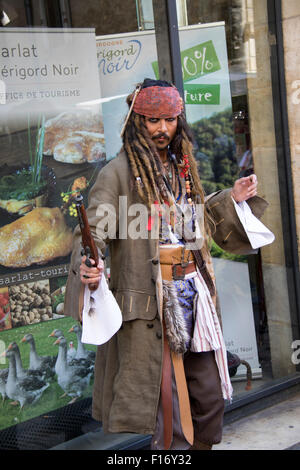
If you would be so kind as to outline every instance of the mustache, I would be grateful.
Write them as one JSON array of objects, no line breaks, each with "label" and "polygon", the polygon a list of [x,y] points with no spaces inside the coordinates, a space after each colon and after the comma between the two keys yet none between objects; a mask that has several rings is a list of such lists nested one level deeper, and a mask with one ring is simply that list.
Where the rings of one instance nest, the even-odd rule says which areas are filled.
[{"label": "mustache", "polygon": [[169,138],[168,134],[162,132],[152,137],[153,140],[158,139],[163,137],[164,138],[169,139]]}]

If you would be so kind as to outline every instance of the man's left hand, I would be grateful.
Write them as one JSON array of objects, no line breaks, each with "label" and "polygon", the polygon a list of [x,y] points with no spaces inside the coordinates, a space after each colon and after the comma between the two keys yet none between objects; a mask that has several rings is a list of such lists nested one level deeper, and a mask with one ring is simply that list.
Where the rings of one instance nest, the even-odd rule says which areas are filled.
[{"label": "man's left hand", "polygon": [[257,178],[255,174],[253,174],[247,177],[243,177],[235,181],[231,194],[234,199],[237,203],[240,202],[245,201],[249,199],[257,194]]}]

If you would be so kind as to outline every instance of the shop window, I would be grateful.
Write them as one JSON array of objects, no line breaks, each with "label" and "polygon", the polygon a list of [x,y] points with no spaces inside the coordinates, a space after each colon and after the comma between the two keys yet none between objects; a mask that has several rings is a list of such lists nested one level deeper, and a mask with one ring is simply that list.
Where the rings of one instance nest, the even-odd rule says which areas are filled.
[{"label": "shop window", "polygon": [[[221,305],[224,334],[228,350],[236,356],[236,367],[231,368],[235,399],[248,395],[269,385],[274,381],[291,375],[297,371],[291,357],[293,336],[292,332],[295,327],[290,310],[283,237],[284,229],[281,214],[273,101],[269,42],[267,1],[243,0],[233,1],[201,1],[187,0],[187,26],[180,30],[180,42],[187,117],[195,136],[199,170],[205,190],[209,193],[232,185],[236,178],[256,173],[259,183],[259,194],[269,202],[269,206],[262,220],[276,236],[275,243],[261,249],[255,254],[243,257],[230,256],[214,245],[212,251]],[[250,388],[248,379],[250,368],[253,380]]]},{"label": "shop window", "polygon": [[[0,390],[2,402],[0,417],[0,440],[2,449],[35,449],[52,447],[90,430],[99,429],[100,424],[91,419],[91,400],[94,376],[93,368],[96,347],[82,344],[79,324],[71,318],[64,316],[64,295],[72,244],[72,231],[78,222],[71,188],[80,188],[86,204],[89,190],[101,168],[119,152],[121,146],[120,129],[127,111],[125,98],[135,84],[153,70],[151,64],[144,60],[151,47],[153,61],[157,59],[154,30],[149,33],[138,32],[136,1],[122,0],[115,9],[115,3],[73,0],[28,2],[14,0],[1,2],[0,8],[5,12],[0,30],[0,251],[0,351],[7,354],[0,357]],[[9,366],[13,372],[14,363],[12,357],[16,358],[17,374],[9,390],[5,388]],[[26,391],[22,386],[22,379],[32,380],[32,388]]]},{"label": "shop window", "polygon": [[[53,447],[100,426],[91,419],[91,401],[93,374],[89,366],[83,382],[76,389],[74,376],[65,390],[51,361],[67,347],[66,361],[83,358],[93,364],[96,347],[81,345],[78,327],[72,319],[63,315],[64,292],[71,250],[71,233],[77,222],[71,194],[73,186],[80,187],[86,204],[89,190],[99,170],[118,153],[121,146],[120,132],[127,112],[126,97],[144,77],[159,78],[159,72],[152,4],[149,0],[123,0],[117,3],[88,0],[45,0],[26,2],[19,0],[1,0],[0,7],[5,14],[0,19],[0,189],[0,354],[8,350],[7,357],[0,355],[0,391],[3,403],[0,418],[0,442],[3,449],[40,449]],[[197,160],[204,189],[208,193],[231,186],[236,178],[256,172],[259,182],[259,192],[270,204],[262,220],[276,236],[276,242],[250,256],[231,256],[214,244],[212,250],[220,298],[225,339],[229,351],[239,356],[230,364],[235,400],[296,372],[292,357],[292,330],[298,331],[296,322],[291,320],[280,201],[269,48],[267,0],[176,0],[187,118],[195,134]],[[5,376],[11,355],[21,360],[24,377],[33,366],[41,372],[36,390],[27,396],[5,396]],[[17,239],[11,250],[15,229],[28,234],[27,245]],[[59,363],[62,371],[64,357],[61,353]],[[252,373],[251,387],[248,381],[250,368]],[[52,248],[47,245],[51,237],[54,241]]]}]

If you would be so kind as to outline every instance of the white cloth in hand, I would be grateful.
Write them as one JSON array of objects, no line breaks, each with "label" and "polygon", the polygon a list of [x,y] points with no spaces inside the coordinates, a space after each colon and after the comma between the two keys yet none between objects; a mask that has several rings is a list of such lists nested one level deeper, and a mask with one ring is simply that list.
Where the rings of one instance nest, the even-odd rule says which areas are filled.
[{"label": "white cloth in hand", "polygon": [[272,243],[275,239],[274,234],[256,217],[255,217],[246,201],[238,203],[232,198],[237,214],[241,222],[248,237],[250,243],[253,249],[257,249],[261,247]]},{"label": "white cloth in hand", "polygon": [[[88,286],[85,286],[84,297],[84,305],[82,315],[82,336],[81,341],[84,343],[98,345],[103,344],[109,340],[119,329],[122,323],[122,315],[118,304],[115,298],[109,288],[104,274],[103,273],[97,290],[93,292],[89,290]],[[90,315],[88,314],[91,309]]]}]

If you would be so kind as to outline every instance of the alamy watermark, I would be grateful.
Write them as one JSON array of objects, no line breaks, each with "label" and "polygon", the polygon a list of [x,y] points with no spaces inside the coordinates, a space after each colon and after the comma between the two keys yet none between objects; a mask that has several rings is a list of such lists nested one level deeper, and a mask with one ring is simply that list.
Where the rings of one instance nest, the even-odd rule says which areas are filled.
[{"label": "alamy watermark", "polygon": [[161,204],[151,204],[150,210],[145,204],[139,203],[128,205],[127,196],[119,196],[118,206],[107,203],[100,203],[96,211],[97,222],[96,225],[96,234],[101,239],[130,239],[134,240],[143,239],[159,239],[161,225],[167,236],[171,230],[178,240],[185,239],[187,243],[186,246],[189,249],[199,249],[203,246],[204,238],[204,204],[193,204],[193,206],[186,204],[182,206],[178,204],[168,205],[167,203]]},{"label": "alamy watermark", "polygon": [[292,354],[291,356],[291,360],[294,365],[298,365],[300,362],[300,340],[294,340],[291,345],[291,348],[295,350]]},{"label": "alamy watermark", "polygon": [[4,352],[5,354],[6,349],[6,345],[4,341],[2,340],[0,340],[0,364],[6,364],[6,358]]},{"label": "alamy watermark", "polygon": [[6,104],[6,86],[4,81],[0,80],[0,104]]}]

